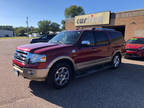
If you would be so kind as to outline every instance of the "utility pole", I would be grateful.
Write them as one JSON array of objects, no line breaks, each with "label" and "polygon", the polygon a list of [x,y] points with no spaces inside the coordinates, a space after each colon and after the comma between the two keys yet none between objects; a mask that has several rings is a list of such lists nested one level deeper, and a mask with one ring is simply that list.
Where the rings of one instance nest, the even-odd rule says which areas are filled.
[{"label": "utility pole", "polygon": [[26,20],[27,30],[27,34],[29,30],[29,19],[27,15]]}]

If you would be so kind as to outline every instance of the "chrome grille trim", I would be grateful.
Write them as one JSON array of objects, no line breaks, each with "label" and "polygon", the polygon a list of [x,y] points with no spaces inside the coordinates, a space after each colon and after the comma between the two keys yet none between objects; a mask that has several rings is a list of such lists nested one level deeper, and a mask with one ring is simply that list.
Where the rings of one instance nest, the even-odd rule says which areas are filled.
[{"label": "chrome grille trim", "polygon": [[137,49],[128,48],[125,50],[130,51],[137,51]]},{"label": "chrome grille trim", "polygon": [[14,55],[14,59],[17,60],[17,61],[23,63],[21,64],[25,64],[25,63],[29,52],[22,51],[20,50],[16,50],[15,54]]}]

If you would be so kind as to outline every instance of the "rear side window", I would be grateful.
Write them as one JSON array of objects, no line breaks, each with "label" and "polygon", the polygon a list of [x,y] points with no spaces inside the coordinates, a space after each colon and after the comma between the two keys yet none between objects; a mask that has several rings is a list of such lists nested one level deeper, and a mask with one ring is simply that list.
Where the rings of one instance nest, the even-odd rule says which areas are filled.
[{"label": "rear side window", "polygon": [[123,33],[117,32],[109,32],[110,35],[112,40],[113,41],[121,39],[123,37],[122,34]]},{"label": "rear side window", "polygon": [[94,35],[95,34],[96,41],[96,45],[104,45],[109,43],[109,41],[106,33],[102,31],[95,31]]},{"label": "rear side window", "polygon": [[96,45],[95,44],[95,39],[92,31],[86,31],[88,32],[84,32],[83,37],[82,35],[81,41],[89,41],[90,42],[90,46]]}]

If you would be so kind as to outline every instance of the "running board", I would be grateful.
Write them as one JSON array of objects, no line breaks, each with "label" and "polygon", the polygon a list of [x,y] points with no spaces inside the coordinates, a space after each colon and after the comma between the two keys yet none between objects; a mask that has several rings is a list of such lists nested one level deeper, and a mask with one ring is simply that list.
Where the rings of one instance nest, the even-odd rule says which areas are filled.
[{"label": "running board", "polygon": [[76,73],[75,78],[80,78],[85,77],[89,75],[93,74],[97,72],[104,71],[104,70],[112,68],[112,65],[108,64],[104,64],[106,65],[97,66],[89,69],[83,70],[76,72],[77,74]]}]

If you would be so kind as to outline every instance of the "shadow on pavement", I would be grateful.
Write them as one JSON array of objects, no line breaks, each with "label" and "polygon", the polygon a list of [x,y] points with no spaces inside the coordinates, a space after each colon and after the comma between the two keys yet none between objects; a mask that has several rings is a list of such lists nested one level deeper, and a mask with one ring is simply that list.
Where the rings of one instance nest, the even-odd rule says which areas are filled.
[{"label": "shadow on pavement", "polygon": [[138,57],[134,57],[132,58],[131,56],[130,58],[126,58],[126,59],[139,61],[144,61],[144,58]]},{"label": "shadow on pavement", "polygon": [[49,102],[64,108],[129,108],[144,107],[143,101],[144,99],[144,66],[131,64],[124,63],[117,69],[112,69],[106,70],[102,72],[98,72],[92,75],[90,75],[86,77],[73,80],[68,86],[62,89],[58,89],[50,88],[44,83],[40,82],[31,81],[29,87],[30,87],[32,91],[31,91],[34,95],[46,100]]}]

